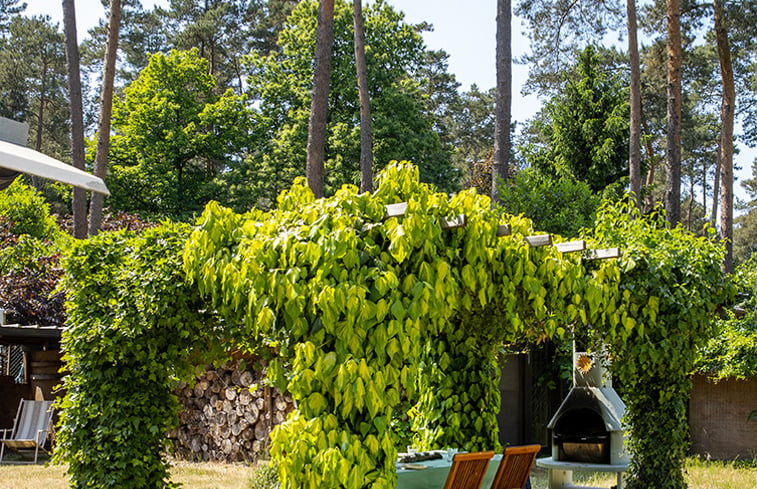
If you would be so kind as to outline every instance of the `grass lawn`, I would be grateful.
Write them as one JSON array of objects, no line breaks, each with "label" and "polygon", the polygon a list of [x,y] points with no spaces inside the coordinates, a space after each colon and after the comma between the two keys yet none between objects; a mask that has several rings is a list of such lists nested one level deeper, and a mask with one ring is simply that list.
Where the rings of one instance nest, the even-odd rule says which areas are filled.
[{"label": "grass lawn", "polygon": [[[172,481],[182,483],[184,489],[252,489],[251,480],[254,470],[251,466],[239,464],[202,463],[176,462],[172,471]],[[64,466],[22,465],[0,465],[0,489],[68,489],[68,479],[65,475],[65,470]]]},{"label": "grass lawn", "polygon": [[[200,463],[176,462],[172,471],[173,481],[182,483],[184,489],[262,489],[253,486],[254,468],[241,464]],[[757,488],[757,461],[737,463],[721,462],[704,462],[691,458],[687,463],[687,479],[690,489],[734,489]],[[26,465],[0,465],[0,489],[68,489],[68,481],[64,474],[65,470],[60,466]],[[574,483],[583,485],[608,488],[615,484],[614,477],[603,474],[582,474],[574,473]],[[548,489],[547,470],[536,468],[532,474],[533,489]]]}]

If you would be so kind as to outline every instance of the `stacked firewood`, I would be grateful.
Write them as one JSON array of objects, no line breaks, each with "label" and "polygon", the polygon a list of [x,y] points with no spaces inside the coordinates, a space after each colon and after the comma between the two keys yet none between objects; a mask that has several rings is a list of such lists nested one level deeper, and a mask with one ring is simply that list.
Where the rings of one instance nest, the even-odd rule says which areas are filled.
[{"label": "stacked firewood", "polygon": [[176,456],[190,460],[217,461],[252,461],[267,457],[270,433],[274,426],[284,421],[288,413],[295,408],[291,397],[263,384],[264,373],[247,370],[240,371],[236,363],[230,363],[218,369],[208,367],[193,385],[184,383],[179,385],[176,392],[180,403],[179,426],[167,434],[174,444]]}]

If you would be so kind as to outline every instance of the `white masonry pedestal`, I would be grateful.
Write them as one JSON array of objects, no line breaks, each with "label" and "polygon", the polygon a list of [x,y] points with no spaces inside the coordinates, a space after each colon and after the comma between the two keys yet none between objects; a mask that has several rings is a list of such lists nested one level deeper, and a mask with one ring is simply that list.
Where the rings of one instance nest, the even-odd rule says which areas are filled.
[{"label": "white masonry pedestal", "polygon": [[577,462],[554,461],[551,457],[536,459],[536,466],[548,469],[549,475],[549,489],[593,489],[580,486],[573,485],[572,471],[599,472],[617,473],[617,489],[624,489],[623,473],[628,469],[629,464],[597,464]]}]

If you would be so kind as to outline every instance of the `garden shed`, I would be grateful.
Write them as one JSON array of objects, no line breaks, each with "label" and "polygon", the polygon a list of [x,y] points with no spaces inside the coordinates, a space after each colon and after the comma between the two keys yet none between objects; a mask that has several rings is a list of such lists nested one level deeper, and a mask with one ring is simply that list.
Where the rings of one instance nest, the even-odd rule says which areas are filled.
[{"label": "garden shed", "polygon": [[0,351],[2,351],[2,366],[0,370],[0,427],[6,428],[11,427],[18,408],[20,399],[52,400],[59,394],[54,389],[61,381],[61,353],[59,349],[62,328],[53,326],[45,327],[34,325],[4,324],[4,311],[0,310]]}]

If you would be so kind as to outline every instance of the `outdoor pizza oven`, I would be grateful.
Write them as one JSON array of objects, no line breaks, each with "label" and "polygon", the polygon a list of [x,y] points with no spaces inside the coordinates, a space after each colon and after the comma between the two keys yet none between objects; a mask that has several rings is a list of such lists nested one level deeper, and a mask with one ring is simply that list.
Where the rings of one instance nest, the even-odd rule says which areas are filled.
[{"label": "outdoor pizza oven", "polygon": [[594,353],[574,352],[574,386],[547,426],[552,431],[552,459],[556,461],[618,465],[630,462],[624,443],[625,433],[621,421],[625,411],[625,405],[613,388],[610,377],[603,366],[604,358],[601,352]]}]

